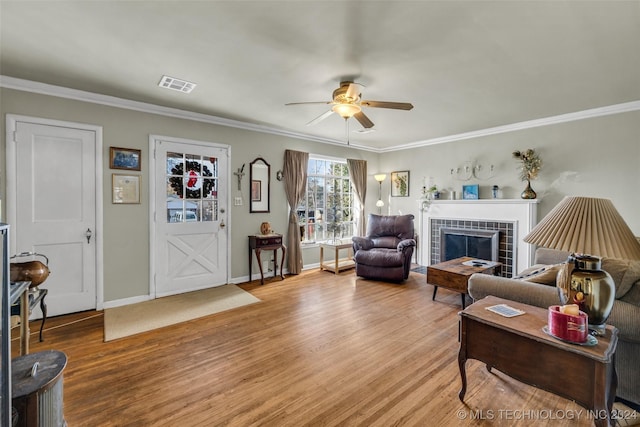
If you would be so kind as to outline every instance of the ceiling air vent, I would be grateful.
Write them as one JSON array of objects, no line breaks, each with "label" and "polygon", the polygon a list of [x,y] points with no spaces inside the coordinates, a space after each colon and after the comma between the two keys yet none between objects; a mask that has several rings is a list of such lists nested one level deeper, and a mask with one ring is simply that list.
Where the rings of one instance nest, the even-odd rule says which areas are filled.
[{"label": "ceiling air vent", "polygon": [[186,93],[190,93],[196,86],[196,84],[191,82],[171,77],[164,75],[158,85],[161,87],[181,92]]}]

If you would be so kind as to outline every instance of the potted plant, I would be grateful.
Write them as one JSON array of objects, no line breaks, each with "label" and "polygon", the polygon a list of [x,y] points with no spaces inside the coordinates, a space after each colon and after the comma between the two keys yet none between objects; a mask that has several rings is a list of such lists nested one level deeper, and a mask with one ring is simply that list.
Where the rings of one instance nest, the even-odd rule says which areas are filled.
[{"label": "potted plant", "polygon": [[522,181],[527,181],[527,186],[521,194],[521,198],[526,199],[535,199],[537,196],[536,192],[531,188],[530,181],[536,179],[542,166],[542,160],[539,155],[535,151],[534,149],[528,149],[524,151],[513,151],[513,157],[519,160],[521,163],[519,167],[520,171],[520,177]]}]

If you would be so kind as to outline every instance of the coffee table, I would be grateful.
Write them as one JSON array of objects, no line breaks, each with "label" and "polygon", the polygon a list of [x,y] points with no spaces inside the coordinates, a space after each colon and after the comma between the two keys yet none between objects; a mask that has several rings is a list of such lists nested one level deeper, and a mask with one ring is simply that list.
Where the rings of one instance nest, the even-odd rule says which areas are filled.
[{"label": "coffee table", "polygon": [[[618,330],[609,324],[606,328],[604,336],[598,336],[596,345],[590,346],[567,343],[548,335],[542,330],[547,324],[548,310],[491,296],[476,302],[460,313],[460,347],[458,360],[462,384],[459,397],[463,403],[467,387],[465,364],[468,359],[476,359],[485,363],[489,371],[495,368],[517,380],[574,401],[591,411],[596,426],[614,425],[611,415],[617,384],[614,355],[616,350]],[[503,303],[526,312],[522,315],[508,318],[492,312],[485,308]]]},{"label": "coffee table", "polygon": [[468,293],[468,280],[471,275],[477,273],[494,274],[502,264],[497,262],[477,260],[486,264],[477,266],[471,265],[466,265],[463,263],[473,261],[478,259],[470,257],[462,257],[435,264],[427,267],[427,273],[426,278],[427,284],[434,285],[434,290],[432,298],[434,301],[439,287],[443,287],[461,294],[462,308],[465,309],[465,297]]}]

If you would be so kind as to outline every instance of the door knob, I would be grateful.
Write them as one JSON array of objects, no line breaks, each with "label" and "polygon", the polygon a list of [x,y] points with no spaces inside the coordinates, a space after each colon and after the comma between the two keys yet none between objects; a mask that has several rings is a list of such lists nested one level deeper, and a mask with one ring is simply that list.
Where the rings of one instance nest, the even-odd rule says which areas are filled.
[{"label": "door knob", "polygon": [[225,226],[224,219],[222,219],[220,223],[220,227],[221,229],[225,228],[226,224]]},{"label": "door knob", "polygon": [[92,236],[92,232],[89,227],[85,233],[85,235],[87,239],[87,242],[89,245],[90,241],[90,240]]}]

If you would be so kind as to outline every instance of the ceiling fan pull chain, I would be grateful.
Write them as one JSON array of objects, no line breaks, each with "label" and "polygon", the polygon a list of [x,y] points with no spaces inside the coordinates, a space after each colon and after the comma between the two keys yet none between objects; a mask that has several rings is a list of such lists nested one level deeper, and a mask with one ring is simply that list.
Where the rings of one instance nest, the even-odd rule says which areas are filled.
[{"label": "ceiling fan pull chain", "polygon": [[349,120],[347,119],[345,119],[346,137],[347,144],[348,146],[350,145],[349,134]]}]

